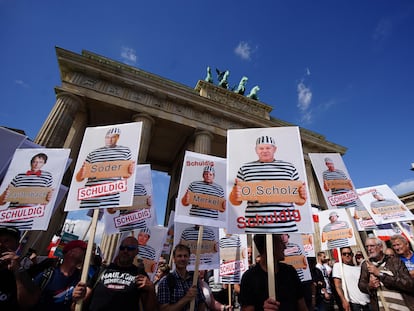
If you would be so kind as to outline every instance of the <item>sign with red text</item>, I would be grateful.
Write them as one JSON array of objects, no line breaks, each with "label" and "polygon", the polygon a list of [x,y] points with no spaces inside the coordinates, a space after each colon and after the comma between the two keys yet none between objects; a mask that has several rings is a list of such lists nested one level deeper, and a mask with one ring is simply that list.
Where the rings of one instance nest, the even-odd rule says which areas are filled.
[{"label": "sign with red text", "polygon": [[108,208],[114,208],[132,205],[136,172],[135,168],[137,159],[141,136],[142,122],[129,123],[86,128],[76,164],[64,211],[72,211],[85,209]]},{"label": "sign with red text", "polygon": [[273,128],[265,128],[228,130],[227,141],[227,176],[228,224],[227,229],[229,233],[239,234],[244,233],[283,233],[287,232],[310,233],[314,231],[309,193],[300,135],[298,127],[275,127]]},{"label": "sign with red text", "polygon": [[225,191],[226,177],[226,160],[222,158],[212,156],[188,151],[186,151],[184,158],[183,166],[175,214],[175,221],[185,223],[204,225],[218,227],[226,227],[226,209],[227,203]]},{"label": "sign with red text", "polygon": [[13,157],[0,189],[0,225],[16,227],[20,230],[46,230],[56,202],[59,192],[62,178],[67,165],[70,149],[51,149],[39,148],[37,149],[16,149]]}]

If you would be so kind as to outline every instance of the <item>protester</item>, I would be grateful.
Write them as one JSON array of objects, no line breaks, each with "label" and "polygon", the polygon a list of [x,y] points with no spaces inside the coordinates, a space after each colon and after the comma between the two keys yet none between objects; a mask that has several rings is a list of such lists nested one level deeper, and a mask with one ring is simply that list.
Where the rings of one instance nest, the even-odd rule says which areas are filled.
[{"label": "protester", "polygon": [[316,268],[320,270],[324,279],[325,287],[321,287],[321,294],[323,295],[323,299],[321,300],[319,305],[318,310],[333,310],[333,306],[334,302],[333,295],[332,286],[330,278],[331,270],[328,264],[329,259],[326,257],[326,253],[323,251],[317,252],[317,261]]},{"label": "protester", "polygon": [[370,300],[369,295],[361,292],[358,288],[358,283],[361,271],[361,266],[355,266],[353,260],[353,253],[350,247],[345,247],[340,249],[342,264],[338,262],[334,264],[332,274],[335,288],[342,303],[342,306],[345,311],[370,311]]},{"label": "protester", "polygon": [[364,261],[361,266],[361,273],[358,285],[359,289],[363,292],[370,295],[372,310],[375,311],[379,310],[379,303],[378,290],[380,290],[388,306],[400,311],[407,310],[414,310],[414,279],[410,275],[404,263],[398,257],[390,257],[384,254],[383,249],[383,242],[379,239],[375,237],[368,237],[365,242],[369,259]]},{"label": "protester", "polygon": [[144,310],[158,310],[159,308],[156,299],[155,290],[154,286],[143,269],[136,267],[133,263],[135,257],[138,253],[138,242],[136,238],[129,236],[122,241],[115,262],[106,267],[104,267],[88,282],[87,295],[85,301],[89,305],[88,310],[92,311],[119,310],[125,311],[132,310],[139,310],[140,301],[142,303]]},{"label": "protester", "polygon": [[414,253],[410,248],[410,246],[407,239],[403,236],[398,234],[391,236],[390,240],[392,244],[392,247],[395,252],[398,256],[404,263],[408,270],[412,278],[414,278]]},{"label": "protester", "polygon": [[193,286],[193,274],[186,270],[190,259],[190,250],[188,246],[181,244],[175,246],[173,253],[173,259],[176,267],[174,271],[162,279],[159,284],[157,296],[161,311],[184,310],[188,310],[189,307],[192,301],[194,301],[194,311],[202,311],[206,310],[205,298],[201,289],[200,282],[198,282],[197,286]]},{"label": "protester", "polygon": [[155,272],[154,281],[155,291],[158,292],[158,288],[159,282],[162,278],[169,274],[170,270],[170,268],[168,264],[166,263],[159,263],[157,270],[156,274]]},{"label": "protester", "polygon": [[233,310],[233,307],[229,305],[223,304],[216,300],[215,299],[212,293],[211,289],[205,279],[206,275],[206,270],[201,270],[200,269],[199,274],[200,285],[203,292],[204,297],[205,297],[207,310],[218,311],[229,310]]},{"label": "protester", "polygon": [[25,269],[21,267],[19,261],[20,259],[16,252],[19,246],[20,232],[17,228],[1,226],[0,229],[0,310],[5,311],[14,311],[20,308],[27,308],[33,306],[36,302],[39,296],[39,293],[35,291],[35,287],[30,277]]},{"label": "protester", "polygon": [[77,239],[66,244],[63,249],[63,261],[58,267],[51,267],[40,273],[33,280],[40,292],[40,298],[36,306],[35,310],[63,310],[71,311],[72,304],[79,300],[84,298],[86,293],[86,283],[80,282],[81,276],[80,268],[84,260],[87,244],[83,241]]},{"label": "protester", "polygon": [[239,301],[243,311],[252,310],[256,311],[263,310],[278,310],[283,311],[298,310],[303,311],[307,310],[304,298],[303,288],[295,269],[291,266],[281,262],[284,260],[284,244],[280,235],[273,235],[273,249],[274,267],[275,275],[273,276],[275,281],[276,297],[269,297],[268,280],[267,259],[266,234],[254,234],[254,240],[255,244],[261,256],[259,263],[244,273],[241,280]]}]

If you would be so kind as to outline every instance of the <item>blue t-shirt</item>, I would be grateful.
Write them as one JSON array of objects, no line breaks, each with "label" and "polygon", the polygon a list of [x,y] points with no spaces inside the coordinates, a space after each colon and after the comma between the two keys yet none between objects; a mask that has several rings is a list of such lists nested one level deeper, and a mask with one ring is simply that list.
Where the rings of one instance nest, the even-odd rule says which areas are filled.
[{"label": "blue t-shirt", "polygon": [[[50,279],[42,290],[40,300],[37,306],[37,310],[70,310],[72,299],[73,290],[79,281],[81,276],[80,271],[76,270],[75,273],[70,276],[66,276],[61,272],[60,267],[56,267]],[[45,279],[44,272],[43,272],[34,277],[34,283],[40,287]]]}]

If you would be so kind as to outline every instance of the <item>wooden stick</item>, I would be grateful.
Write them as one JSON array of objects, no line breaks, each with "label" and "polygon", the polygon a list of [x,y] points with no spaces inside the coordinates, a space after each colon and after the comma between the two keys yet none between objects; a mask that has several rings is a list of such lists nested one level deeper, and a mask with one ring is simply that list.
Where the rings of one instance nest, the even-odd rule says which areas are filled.
[{"label": "wooden stick", "polygon": [[268,281],[268,285],[269,297],[276,299],[275,279],[274,278],[275,274],[274,269],[273,246],[273,238],[272,234],[266,234],[266,249],[267,263]]},{"label": "wooden stick", "polygon": [[232,287],[232,285],[230,282],[228,285],[228,305],[231,306],[232,304],[232,298],[231,300],[232,296],[232,289],[231,291]]},{"label": "wooden stick", "polygon": [[[195,268],[193,277],[193,281],[192,285],[195,286],[197,286],[198,280],[200,255],[201,253],[201,247],[203,234],[204,226],[201,226],[200,224],[199,228],[197,246],[196,253]],[[197,299],[193,299],[190,304],[190,311],[194,311],[195,307],[195,300]]]},{"label": "wooden stick", "polygon": [[[79,281],[86,283],[91,259],[91,255],[94,242],[95,238],[97,224],[98,220],[99,210],[97,207],[96,209],[94,209],[93,217],[91,221],[90,233],[87,248],[83,265],[82,269],[81,280]],[[82,309],[83,300],[80,300],[76,302],[75,311],[81,311]]]}]

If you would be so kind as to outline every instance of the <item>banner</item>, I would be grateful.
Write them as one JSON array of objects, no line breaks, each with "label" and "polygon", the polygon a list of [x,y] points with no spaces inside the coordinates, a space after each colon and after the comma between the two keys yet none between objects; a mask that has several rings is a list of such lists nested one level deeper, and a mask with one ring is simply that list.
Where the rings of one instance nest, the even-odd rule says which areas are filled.
[{"label": "banner", "polygon": [[15,227],[21,230],[46,230],[48,226],[58,196],[63,175],[66,168],[70,151],[69,149],[52,149],[39,148],[35,149],[17,149],[15,152],[6,175],[0,188],[0,225]]},{"label": "banner", "polygon": [[108,208],[114,208],[132,205],[135,180],[135,167],[140,143],[142,122],[134,122],[130,123],[86,128],[82,143],[75,168],[65,207],[65,211],[73,211],[85,209]]},{"label": "banner", "polygon": [[310,233],[314,231],[309,193],[301,141],[298,127],[276,127],[253,129],[229,130],[227,138],[227,176],[228,210],[228,232],[237,234],[246,233],[285,233],[289,232]]}]

